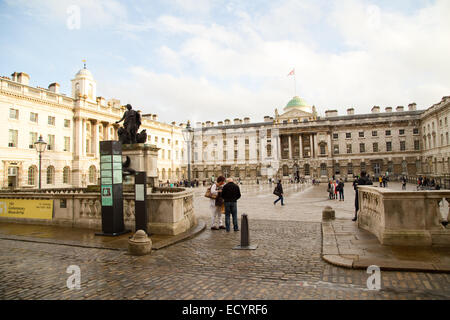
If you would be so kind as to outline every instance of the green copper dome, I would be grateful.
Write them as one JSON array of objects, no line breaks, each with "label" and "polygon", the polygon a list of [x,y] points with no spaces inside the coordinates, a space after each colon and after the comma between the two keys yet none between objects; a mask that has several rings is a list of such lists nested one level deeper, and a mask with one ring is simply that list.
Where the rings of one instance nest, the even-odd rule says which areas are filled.
[{"label": "green copper dome", "polygon": [[294,97],[294,98],[290,100],[288,104],[286,105],[285,109],[291,108],[294,107],[308,107],[306,101],[301,98],[297,96]]}]

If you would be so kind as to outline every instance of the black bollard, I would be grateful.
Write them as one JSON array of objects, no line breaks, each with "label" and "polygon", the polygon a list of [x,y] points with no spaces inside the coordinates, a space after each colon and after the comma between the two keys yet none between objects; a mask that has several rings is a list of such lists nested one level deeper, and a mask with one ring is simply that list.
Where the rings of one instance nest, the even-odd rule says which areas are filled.
[{"label": "black bollard", "polygon": [[241,217],[241,244],[233,248],[235,250],[255,250],[257,247],[257,245],[250,245],[249,228],[248,220],[248,216],[244,213]]}]

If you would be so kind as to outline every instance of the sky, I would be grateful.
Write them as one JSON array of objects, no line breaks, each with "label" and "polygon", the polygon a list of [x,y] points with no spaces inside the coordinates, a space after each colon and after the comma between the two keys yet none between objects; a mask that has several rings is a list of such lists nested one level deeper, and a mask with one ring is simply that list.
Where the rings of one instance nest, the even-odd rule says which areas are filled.
[{"label": "sky", "polygon": [[[337,110],[343,115],[352,106],[356,113],[368,113],[375,104],[383,109],[416,102],[418,109],[426,109],[450,94],[450,1],[446,0],[280,0],[227,1],[223,0],[79,0],[0,0],[0,75],[9,76],[14,72],[25,72],[30,75],[30,85],[46,87],[53,82],[59,82],[62,93],[71,94],[70,81],[82,66],[84,58],[97,83],[97,96],[119,99],[122,104],[129,103],[144,113],[157,114],[162,122],[211,121],[249,117],[252,122],[261,122],[266,115],[273,116],[276,107],[280,113],[294,95],[302,97],[322,115],[328,110]],[[288,75],[295,67],[295,80]]]}]

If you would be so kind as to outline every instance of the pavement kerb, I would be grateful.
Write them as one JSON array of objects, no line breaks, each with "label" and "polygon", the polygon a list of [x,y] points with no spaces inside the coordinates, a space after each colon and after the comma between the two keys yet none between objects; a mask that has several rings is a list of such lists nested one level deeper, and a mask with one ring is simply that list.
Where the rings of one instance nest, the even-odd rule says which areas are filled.
[{"label": "pavement kerb", "polygon": [[[444,273],[450,273],[450,266],[437,265],[432,263],[411,261],[405,261],[399,265],[394,265],[388,261],[376,258],[364,259],[363,260],[347,258],[339,254],[328,254],[324,253],[324,235],[330,235],[330,229],[334,231],[332,227],[332,221],[328,220],[323,220],[321,224],[322,226],[322,250],[321,257],[326,262],[336,266],[351,269],[362,269],[366,270],[369,266],[374,265],[380,267],[380,270],[389,271],[427,272]],[[328,241],[334,238],[336,247],[338,246],[335,235],[334,237],[328,236]]]},{"label": "pavement kerb", "polygon": [[[110,247],[103,245],[90,244],[67,240],[45,239],[41,238],[33,237],[0,234],[0,239],[5,240],[18,241],[49,244],[69,246],[84,248],[90,248],[110,250],[121,251],[129,251],[125,248]],[[206,224],[203,219],[198,219],[197,223],[194,227],[187,231],[171,238],[166,240],[161,241],[152,246],[152,250],[159,250],[180,242],[186,240],[190,239],[196,236],[205,230]]]}]

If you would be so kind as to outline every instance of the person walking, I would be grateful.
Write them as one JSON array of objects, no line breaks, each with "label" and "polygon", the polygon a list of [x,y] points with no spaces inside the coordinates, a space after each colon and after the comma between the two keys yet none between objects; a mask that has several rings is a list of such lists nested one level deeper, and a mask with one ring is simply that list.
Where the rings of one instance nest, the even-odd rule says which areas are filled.
[{"label": "person walking", "polygon": [[406,176],[403,176],[402,179],[402,190],[406,190],[406,185],[407,181]]},{"label": "person walking", "polygon": [[359,209],[358,189],[358,186],[361,185],[373,185],[373,184],[369,177],[367,176],[365,171],[362,171],[361,174],[360,178],[356,180],[355,181],[353,184],[355,192],[355,216],[352,220],[352,221],[356,221],[357,219],[357,213]]},{"label": "person walking", "polygon": [[379,187],[383,187],[383,178],[380,174],[379,179]]},{"label": "person walking", "polygon": [[223,186],[222,191],[222,198],[224,199],[225,209],[225,223],[226,231],[229,232],[230,230],[230,214],[233,218],[233,225],[234,231],[239,231],[238,223],[237,218],[237,200],[240,199],[241,195],[239,186],[234,183],[232,178],[228,178],[227,183]]},{"label": "person walking", "polygon": [[344,201],[344,183],[341,179],[341,182],[340,180],[338,184],[339,196],[339,201]]},{"label": "person walking", "polygon": [[281,185],[281,180],[278,180],[277,186],[275,188],[273,193],[277,196],[278,196],[278,199],[274,201],[274,205],[276,205],[277,202],[281,200],[281,205],[284,206],[283,197],[284,193],[283,192],[282,183]]},{"label": "person walking", "polygon": [[217,178],[217,182],[212,185],[210,190],[211,194],[214,198],[211,198],[210,202],[211,218],[211,230],[215,230],[224,229],[222,217],[221,209],[223,202],[223,198],[221,194],[223,186],[225,182],[225,179],[222,175]]}]

